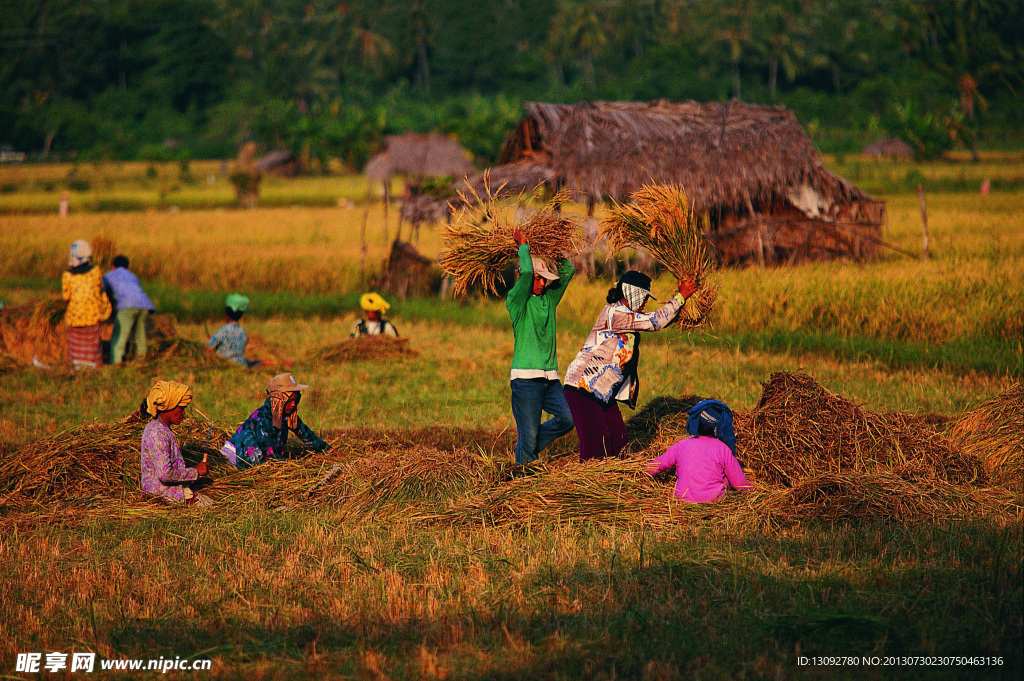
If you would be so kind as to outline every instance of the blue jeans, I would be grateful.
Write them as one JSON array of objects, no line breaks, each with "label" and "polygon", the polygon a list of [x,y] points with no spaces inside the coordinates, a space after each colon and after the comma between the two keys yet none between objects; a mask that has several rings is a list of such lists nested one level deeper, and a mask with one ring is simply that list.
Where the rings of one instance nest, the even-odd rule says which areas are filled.
[{"label": "blue jeans", "polygon": [[[514,417],[516,421],[518,438],[515,454],[516,465],[521,465],[537,461],[539,453],[553,441],[573,429],[573,420],[564,396],[562,385],[558,380],[538,379],[516,379],[511,381],[511,402]],[[543,411],[548,412],[553,417],[542,423],[541,421]]]}]

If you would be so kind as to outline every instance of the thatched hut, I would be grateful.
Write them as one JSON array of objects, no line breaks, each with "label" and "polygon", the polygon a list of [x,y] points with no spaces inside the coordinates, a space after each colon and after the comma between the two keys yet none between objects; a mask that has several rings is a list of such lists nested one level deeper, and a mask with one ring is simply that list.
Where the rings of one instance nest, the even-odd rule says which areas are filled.
[{"label": "thatched hut", "polygon": [[[749,261],[771,263],[840,258],[870,259],[880,244],[885,205],[827,169],[792,112],[783,107],[745,104],[740,102],[711,103],[655,101],[560,104],[527,103],[527,113],[507,139],[498,166],[490,171],[490,186],[505,185],[506,189],[533,188],[539,176],[552,189],[568,187],[591,205],[604,199],[627,200],[631,193],[650,181],[682,184],[698,213],[706,218],[706,234],[725,264]],[[483,188],[483,173],[467,180],[475,188]]]},{"label": "thatched hut", "polygon": [[448,137],[434,133],[409,133],[388,136],[385,140],[385,148],[368,162],[364,170],[369,179],[386,183],[396,174],[401,174],[416,180],[449,176],[458,180],[475,171],[468,157],[468,152],[455,141]]},{"label": "thatched hut", "polygon": [[915,158],[915,153],[913,147],[901,139],[894,137],[887,136],[878,139],[865,147],[861,152],[863,155],[896,160],[911,160]]}]

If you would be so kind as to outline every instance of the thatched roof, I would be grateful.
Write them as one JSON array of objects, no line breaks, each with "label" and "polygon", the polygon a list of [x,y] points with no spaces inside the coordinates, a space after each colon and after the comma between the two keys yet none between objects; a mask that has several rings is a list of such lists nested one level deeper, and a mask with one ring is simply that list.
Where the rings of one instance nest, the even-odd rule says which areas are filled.
[{"label": "thatched roof", "polygon": [[915,155],[914,149],[906,142],[898,138],[886,136],[878,139],[864,148],[861,153],[865,155],[897,159],[913,159]]},{"label": "thatched roof", "polygon": [[[536,158],[549,168],[556,185],[568,187],[592,199],[612,198],[622,201],[647,182],[682,183],[698,212],[715,209],[737,212],[784,197],[791,189],[807,185],[833,202],[873,200],[850,183],[827,170],[793,113],[784,107],[740,103],[654,102],[604,102],[568,104],[526,103],[527,114],[507,140],[494,175],[514,171],[507,164],[523,164]],[[523,165],[537,173],[537,161]]]},{"label": "thatched roof", "polygon": [[468,159],[468,152],[455,141],[445,136],[434,133],[410,133],[388,136],[385,141],[385,149],[371,159],[364,170],[365,174],[373,180],[383,181],[395,174],[399,173],[418,178],[451,176],[457,178],[461,178],[473,172],[474,168]]}]

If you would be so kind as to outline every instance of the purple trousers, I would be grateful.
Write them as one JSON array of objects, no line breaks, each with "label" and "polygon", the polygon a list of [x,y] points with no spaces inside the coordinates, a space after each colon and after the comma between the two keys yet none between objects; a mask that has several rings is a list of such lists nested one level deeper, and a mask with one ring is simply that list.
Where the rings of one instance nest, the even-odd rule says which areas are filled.
[{"label": "purple trousers", "polygon": [[597,400],[574,390],[565,390],[565,399],[573,418],[580,444],[580,461],[617,456],[627,442],[627,434],[625,425],[617,403],[613,401],[610,406],[606,406]]}]

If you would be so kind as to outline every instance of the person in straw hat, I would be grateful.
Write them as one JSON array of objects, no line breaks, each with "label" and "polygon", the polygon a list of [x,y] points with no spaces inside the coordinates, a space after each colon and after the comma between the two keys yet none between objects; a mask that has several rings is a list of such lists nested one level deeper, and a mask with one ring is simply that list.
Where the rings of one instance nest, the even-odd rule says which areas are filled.
[{"label": "person in straw hat", "polygon": [[212,348],[222,357],[243,366],[250,367],[258,366],[259,361],[246,359],[245,352],[249,340],[247,333],[239,322],[249,307],[250,301],[246,296],[236,293],[227,296],[225,304],[225,317],[226,323],[215,332],[206,345]]},{"label": "person in straw hat", "polygon": [[647,301],[654,298],[650,291],[651,278],[640,272],[631,270],[624,273],[607,295],[607,304],[600,313],[581,350],[566,371],[564,392],[580,441],[580,461],[618,455],[627,442],[627,433],[617,402],[623,402],[635,409],[639,386],[638,368],[640,338],[639,333],[665,329],[676,318],[686,299],[696,291],[696,284],[691,280],[677,280],[677,293],[655,313],[644,313]]},{"label": "person in straw hat", "polygon": [[142,404],[140,414],[151,419],[144,429],[141,442],[140,485],[144,493],[165,498],[174,502],[190,505],[207,505],[211,503],[208,498],[193,491],[188,484],[209,473],[205,460],[192,467],[186,466],[170,427],[181,423],[186,407],[192,402],[192,392],[188,386],[174,381],[157,381]]},{"label": "person in straw hat", "polygon": [[752,489],[735,455],[735,437],[732,425],[732,415],[727,405],[717,400],[709,399],[696,404],[688,413],[687,430],[691,436],[674,444],[662,455],[648,464],[647,471],[652,476],[674,468],[677,478],[673,495],[678,499],[694,503],[708,503],[718,500],[730,489],[745,491]]},{"label": "person in straw hat", "polygon": [[391,306],[383,297],[376,293],[364,293],[360,299],[360,307],[365,313],[365,319],[358,320],[354,326],[349,338],[355,338],[363,336],[371,336],[384,335],[395,337],[399,335],[393,323],[384,316]]},{"label": "person in straw hat", "polygon": [[297,383],[291,373],[284,373],[274,377],[269,381],[264,404],[253,412],[238,428],[221,450],[230,463],[241,470],[264,462],[269,459],[283,459],[289,431],[293,431],[308,449],[318,452],[326,451],[330,446],[299,419],[297,411],[302,391],[310,386]]},{"label": "person in straw hat", "polygon": [[[519,277],[507,295],[506,306],[512,322],[515,341],[510,375],[511,403],[518,434],[514,462],[521,466],[537,461],[540,452],[556,439],[572,430],[573,422],[558,375],[556,339],[556,310],[575,272],[573,265],[566,259],[561,260],[557,273],[552,272],[542,258],[532,257],[524,230],[516,230],[513,237],[518,245]],[[550,413],[552,417],[541,424],[543,411]]]},{"label": "person in straw hat", "polygon": [[69,361],[74,369],[94,368],[102,364],[101,323],[112,314],[112,305],[104,289],[101,270],[92,263],[93,250],[86,240],[76,240],[70,245],[68,267],[62,276],[62,297],[68,304],[64,319],[67,329],[67,349]]}]

